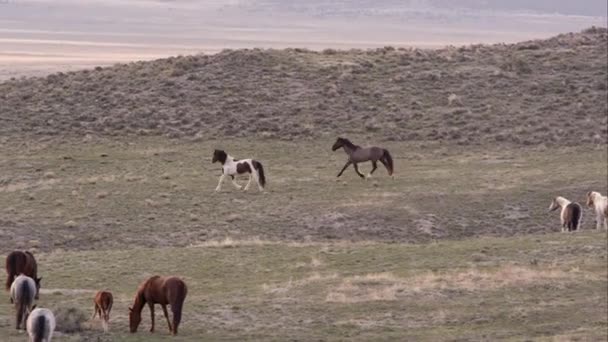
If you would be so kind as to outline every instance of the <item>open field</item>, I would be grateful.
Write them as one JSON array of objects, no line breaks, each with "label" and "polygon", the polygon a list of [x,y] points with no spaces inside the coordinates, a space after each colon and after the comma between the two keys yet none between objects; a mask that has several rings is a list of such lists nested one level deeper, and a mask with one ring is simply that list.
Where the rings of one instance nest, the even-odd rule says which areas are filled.
[{"label": "open field", "polygon": [[[94,139],[56,144],[33,143],[4,143],[0,155],[1,253],[17,248],[33,249],[38,255],[43,283],[42,305],[53,307],[78,307],[90,316],[92,290],[110,287],[117,298],[109,335],[104,337],[100,327],[86,322],[81,333],[60,335],[58,341],[97,340],[151,340],[147,310],[138,335],[127,334],[126,312],[138,283],[151,274],[181,274],[190,286],[183,323],[178,340],[197,341],[204,337],[214,340],[392,340],[569,339],[605,340],[607,315],[606,232],[595,232],[591,212],[586,210],[582,233],[560,234],[558,214],[545,212],[552,197],[559,194],[581,202],[588,188],[607,192],[606,149],[593,147],[516,149],[445,147],[438,144],[386,143],[395,158],[396,176],[391,180],[381,168],[370,181],[360,180],[350,168],[338,182],[334,179],[345,159],[345,153],[330,151],[332,141],[302,142],[239,139],[191,142],[150,138],[112,142]],[[211,150],[219,146],[240,158],[253,156],[265,164],[269,182],[266,194],[238,192],[227,181],[221,193],[214,193],[220,167],[210,164]],[[12,309],[7,301],[0,304],[0,335],[21,339],[12,326]],[[167,336],[165,323],[157,312],[157,340]]]}]

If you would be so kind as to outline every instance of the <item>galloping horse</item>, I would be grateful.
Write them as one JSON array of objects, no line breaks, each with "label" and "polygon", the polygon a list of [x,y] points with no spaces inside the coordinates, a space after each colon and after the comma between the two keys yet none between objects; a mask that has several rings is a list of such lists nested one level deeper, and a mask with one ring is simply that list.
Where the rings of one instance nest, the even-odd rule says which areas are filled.
[{"label": "galloping horse", "polygon": [[23,324],[24,330],[27,317],[32,309],[33,309],[34,299],[36,292],[36,285],[33,279],[22,274],[15,278],[10,288],[10,301],[14,304],[16,311],[16,328],[18,331]]},{"label": "galloping horse", "polygon": [[578,229],[582,220],[582,208],[580,204],[575,202],[571,202],[563,197],[557,197],[553,199],[553,200],[549,208],[550,211],[554,211],[561,207],[561,211],[560,215],[562,227],[561,230],[563,232],[567,230],[569,231],[573,231]]},{"label": "galloping horse", "polygon": [[35,308],[31,313],[27,321],[27,331],[30,337],[30,342],[51,342],[52,336],[56,326],[56,321],[54,315],[51,310],[44,308]]},{"label": "galloping horse", "polygon": [[20,274],[23,274],[33,279],[36,285],[36,289],[35,298],[38,299],[41,278],[37,278],[37,263],[32,253],[28,251],[12,251],[7,257],[5,266],[7,274],[6,286],[6,290],[9,290],[16,276]]},{"label": "galloping horse", "polygon": [[113,296],[111,292],[107,291],[98,291],[95,296],[94,301],[94,312],[91,320],[95,318],[96,315],[99,315],[100,319],[102,319],[102,323],[104,332],[108,332],[109,318],[110,314],[113,304]]},{"label": "galloping horse", "polygon": [[[219,182],[215,190],[217,192],[221,191],[221,186],[226,175],[230,176],[233,184],[237,189],[247,191],[250,186],[252,178],[255,179],[260,191],[263,191],[266,183],[266,180],[262,164],[258,161],[251,159],[238,160],[227,154],[225,151],[216,149],[213,154],[212,163],[219,162],[222,164],[222,174],[220,177]],[[235,175],[239,175],[249,173],[249,180],[244,189],[235,180]]]},{"label": "galloping horse", "polygon": [[373,173],[377,168],[377,161],[380,161],[387,169],[389,176],[393,175],[393,160],[388,150],[378,147],[371,147],[363,148],[352,143],[352,142],[345,138],[338,137],[331,150],[334,151],[342,147],[348,156],[348,160],[337,176],[340,177],[347,167],[352,164],[357,174],[362,178],[366,178],[364,175],[359,172],[357,163],[371,161],[372,163],[372,168],[367,177],[370,178]]},{"label": "galloping horse", "polygon": [[[154,304],[160,304],[162,308],[170,330],[173,335],[177,335],[181,317],[183,304],[187,293],[187,286],[182,280],[176,277],[168,277],[152,276],[142,283],[139,287],[136,294],[133,306],[129,308],[129,313],[130,329],[131,333],[136,332],[141,320],[141,312],[146,302],[150,308],[151,316],[151,325],[150,332],[153,332],[155,327]],[[170,322],[166,305],[170,305],[173,316],[173,322]]]},{"label": "galloping horse", "polygon": [[587,206],[595,209],[596,215],[596,229],[600,229],[603,221],[603,224],[604,229],[608,229],[608,196],[603,196],[598,192],[587,192]]}]

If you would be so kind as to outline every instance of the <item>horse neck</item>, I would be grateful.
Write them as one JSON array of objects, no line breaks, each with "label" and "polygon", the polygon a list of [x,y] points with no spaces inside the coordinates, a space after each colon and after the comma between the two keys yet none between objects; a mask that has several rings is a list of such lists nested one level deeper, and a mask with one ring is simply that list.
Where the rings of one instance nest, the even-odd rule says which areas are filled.
[{"label": "horse neck", "polygon": [[138,314],[141,313],[146,302],[144,294],[144,289],[140,289],[142,290],[139,290],[135,298],[134,304],[133,305],[132,310],[138,313]]},{"label": "horse neck", "polygon": [[349,155],[353,155],[351,154],[354,153],[357,148],[357,146],[353,145],[348,145],[347,144],[343,145],[343,147],[344,151]]},{"label": "horse neck", "polygon": [[229,165],[234,164],[234,157],[230,156],[232,155],[227,155],[226,160],[224,163],[225,166]]},{"label": "horse neck", "polygon": [[568,204],[572,203],[570,201],[562,197],[558,197],[555,199],[559,206],[563,208],[565,208]]}]

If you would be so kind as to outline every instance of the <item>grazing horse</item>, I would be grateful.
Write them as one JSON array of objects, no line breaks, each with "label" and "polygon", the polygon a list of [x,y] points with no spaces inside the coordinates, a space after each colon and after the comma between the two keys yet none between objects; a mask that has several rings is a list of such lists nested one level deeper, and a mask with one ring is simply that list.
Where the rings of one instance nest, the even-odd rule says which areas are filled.
[{"label": "grazing horse", "polygon": [[24,330],[27,317],[33,308],[36,289],[36,285],[33,279],[22,274],[15,278],[10,288],[10,301],[14,304],[16,311],[16,329],[19,330],[23,326]]},{"label": "grazing horse", "polygon": [[30,337],[30,342],[51,342],[52,336],[56,326],[56,322],[55,317],[51,310],[44,308],[35,308],[31,313],[27,321],[27,331]]},{"label": "grazing horse", "polygon": [[[130,329],[131,333],[136,332],[141,320],[141,312],[146,302],[150,308],[151,316],[151,325],[150,332],[154,331],[155,325],[154,304],[160,304],[162,308],[170,330],[173,335],[177,335],[181,317],[183,304],[187,293],[187,287],[185,283],[177,277],[170,277],[152,276],[142,283],[139,287],[136,294],[133,306],[129,308],[129,315]],[[169,305],[173,314],[173,321],[170,323],[167,310],[167,305]]]},{"label": "grazing horse", "polygon": [[554,211],[561,207],[561,213],[560,215],[562,227],[561,231],[563,232],[567,230],[569,231],[573,231],[578,229],[582,220],[582,208],[580,204],[575,202],[571,202],[563,197],[557,197],[553,199],[553,200],[549,208],[550,211]]},{"label": "grazing horse", "polygon": [[35,298],[38,299],[40,286],[40,282],[42,278],[37,278],[37,263],[32,253],[28,251],[12,251],[7,257],[5,266],[7,274],[6,286],[6,290],[9,290],[16,276],[22,274],[32,278],[35,282],[36,288]]},{"label": "grazing horse", "polygon": [[369,179],[377,168],[377,161],[380,161],[387,169],[389,176],[392,176],[393,172],[393,160],[388,150],[378,147],[371,147],[363,148],[354,144],[346,138],[340,138],[340,136],[332,146],[332,152],[342,147],[348,156],[348,160],[337,176],[340,177],[347,167],[352,164],[357,174],[362,178],[367,178],[359,172],[357,163],[371,161],[372,163],[372,168],[367,177]]},{"label": "grazing horse", "polygon": [[108,332],[109,318],[110,314],[113,304],[113,296],[111,292],[107,291],[98,291],[95,296],[94,301],[94,312],[91,320],[95,318],[96,315],[99,315],[100,319],[102,319],[102,323],[104,332]]},{"label": "grazing horse", "polygon": [[[231,177],[233,184],[237,189],[247,191],[250,186],[252,178],[255,179],[260,191],[263,191],[266,183],[266,180],[262,164],[258,161],[251,159],[238,160],[233,158],[224,151],[215,149],[213,154],[212,163],[219,162],[222,164],[222,174],[220,177],[219,182],[215,190],[217,192],[220,192],[222,183],[227,175]],[[239,175],[249,173],[249,180],[244,189],[235,180],[235,175]]]},{"label": "grazing horse", "polygon": [[603,224],[604,229],[608,229],[608,196],[603,196],[598,192],[587,192],[587,206],[595,209],[596,215],[596,229],[600,229],[603,221]]}]

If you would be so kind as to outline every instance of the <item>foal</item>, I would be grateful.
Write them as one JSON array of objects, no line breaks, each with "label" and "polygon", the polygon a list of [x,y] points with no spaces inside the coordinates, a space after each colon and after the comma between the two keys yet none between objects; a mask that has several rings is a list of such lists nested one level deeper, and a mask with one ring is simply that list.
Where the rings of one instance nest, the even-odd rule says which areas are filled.
[{"label": "foal", "polygon": [[94,301],[94,313],[90,320],[95,318],[96,315],[99,315],[100,319],[102,319],[102,323],[104,332],[108,331],[109,320],[110,312],[112,308],[113,304],[113,297],[111,292],[105,291],[98,291],[95,296]]},{"label": "foal", "polygon": [[28,251],[13,251],[7,256],[5,266],[7,274],[6,286],[6,290],[9,290],[16,276],[20,274],[23,274],[33,279],[36,285],[35,299],[38,299],[41,278],[37,278],[37,263],[32,253]]},{"label": "foal", "polygon": [[600,229],[603,221],[603,224],[604,229],[608,229],[608,196],[603,196],[598,192],[587,192],[587,206],[595,209],[596,215],[596,229]]},{"label": "foal", "polygon": [[44,308],[35,308],[31,313],[27,321],[27,331],[30,337],[30,342],[51,342],[51,339],[56,326],[56,321],[54,315],[51,310]]},{"label": "foal", "polygon": [[[187,286],[182,280],[176,277],[168,277],[152,276],[142,283],[139,287],[136,294],[133,306],[129,308],[129,320],[131,333],[136,332],[141,320],[141,312],[146,302],[150,308],[151,316],[151,325],[150,332],[154,331],[155,325],[154,304],[160,304],[162,308],[170,330],[173,335],[177,335],[181,317],[183,305],[187,292]],[[167,309],[167,305],[169,305],[173,314],[173,322],[169,320]]]},{"label": "foal", "polygon": [[16,312],[16,328],[18,331],[21,327],[26,328],[25,324],[29,314],[34,306],[34,300],[36,292],[36,285],[33,279],[22,274],[15,278],[10,288],[10,301],[14,304]]},{"label": "foal", "polygon": [[[220,192],[222,183],[226,175],[230,176],[233,184],[237,189],[247,191],[250,186],[252,178],[255,179],[260,191],[263,191],[266,183],[266,180],[262,164],[258,161],[251,159],[238,160],[227,154],[225,151],[216,149],[213,154],[212,163],[219,162],[222,164],[222,174],[220,177],[219,182],[215,190],[217,192]],[[244,189],[235,180],[235,175],[239,175],[249,173],[249,180]]]},{"label": "foal", "polygon": [[332,151],[335,151],[340,148],[343,148],[348,155],[348,160],[337,176],[340,177],[347,167],[352,164],[357,174],[362,178],[367,178],[363,175],[359,171],[357,163],[368,161],[372,161],[372,168],[367,177],[369,179],[377,168],[377,161],[380,161],[387,169],[389,176],[393,175],[393,160],[388,150],[378,147],[371,147],[363,148],[354,144],[347,139],[338,137],[336,141],[332,147]]},{"label": "foal", "polygon": [[562,227],[561,230],[563,232],[567,230],[569,231],[573,231],[578,229],[582,220],[582,208],[580,204],[575,202],[571,202],[563,197],[557,197],[553,199],[553,200],[549,208],[550,211],[554,211],[561,207],[561,211],[560,215]]}]

